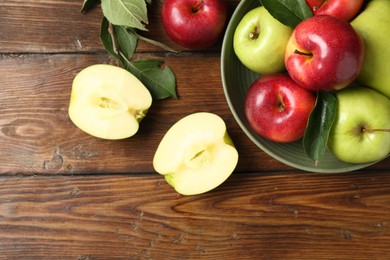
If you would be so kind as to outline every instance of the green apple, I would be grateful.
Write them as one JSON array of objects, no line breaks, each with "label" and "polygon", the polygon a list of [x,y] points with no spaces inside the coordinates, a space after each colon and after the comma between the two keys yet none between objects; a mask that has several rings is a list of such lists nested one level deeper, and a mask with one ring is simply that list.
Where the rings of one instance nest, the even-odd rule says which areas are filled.
[{"label": "green apple", "polygon": [[335,121],[330,132],[328,145],[331,152],[339,159],[346,162],[355,163],[366,163],[375,161],[387,157],[390,151],[390,99],[377,91],[370,88],[362,87],[353,87],[351,86],[342,90],[336,92],[336,95],[338,103],[336,117]]},{"label": "green apple", "polygon": [[289,27],[283,24],[276,19],[267,11],[265,7],[261,6],[251,10],[243,16],[236,28],[233,37],[233,46],[235,54],[244,66],[257,73],[266,74],[274,73],[283,71],[285,69],[284,60],[286,47],[293,30]]},{"label": "green apple", "polygon": [[389,46],[390,38],[390,0],[370,0],[366,7],[351,23],[351,24],[364,40],[365,46],[365,53],[364,64],[361,72],[358,77],[358,81],[365,85],[375,89],[390,98],[390,50]]},{"label": "green apple", "polygon": [[139,123],[145,116],[152,103],[152,96],[148,90],[136,77],[126,70],[116,66],[104,64],[96,64],[83,69],[76,76],[73,81],[71,95],[68,112],[71,120],[75,125],[85,132],[93,136],[105,139],[121,139],[129,137],[135,134],[139,128]]},{"label": "green apple", "polygon": [[166,181],[179,193],[183,195],[192,195],[204,193],[215,188],[224,182],[233,172],[238,162],[238,153],[232,141],[227,132],[226,126],[222,118],[215,114],[207,112],[197,112],[189,115],[181,119],[172,126],[163,137],[154,155],[153,164],[154,169],[159,173],[165,176]]}]

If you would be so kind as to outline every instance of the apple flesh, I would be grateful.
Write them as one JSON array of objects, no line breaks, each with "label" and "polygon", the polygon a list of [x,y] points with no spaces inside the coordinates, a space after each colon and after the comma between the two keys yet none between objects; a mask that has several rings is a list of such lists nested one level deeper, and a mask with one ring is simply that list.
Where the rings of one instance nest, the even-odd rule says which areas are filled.
[{"label": "apple flesh", "polygon": [[361,36],[365,44],[365,56],[362,70],[357,79],[360,83],[370,87],[380,92],[390,98],[390,50],[389,46],[390,38],[390,0],[373,0],[368,2],[366,8],[350,23]]},{"label": "apple flesh", "polygon": [[335,122],[334,122],[329,136],[328,145],[331,152],[340,160],[351,163],[366,163],[379,160],[387,156],[390,152],[390,100],[386,97],[378,92],[369,88],[363,87],[349,87],[336,92],[338,104]]},{"label": "apple flesh", "polygon": [[292,79],[305,88],[313,91],[330,90],[338,90],[344,88],[354,81],[359,74],[363,65],[364,57],[364,44],[362,39],[349,23],[328,15],[317,15],[302,21],[294,30],[287,46],[285,60],[287,70]]},{"label": "apple flesh", "polygon": [[342,20],[348,22],[354,18],[358,14],[362,7],[364,0],[306,0],[307,4],[312,11],[314,15],[330,15]]},{"label": "apple flesh", "polygon": [[227,22],[227,6],[224,0],[165,0],[162,5],[161,16],[163,27],[171,40],[185,48],[194,49],[201,49],[213,46],[221,37]]},{"label": "apple flesh", "polygon": [[292,33],[292,28],[284,25],[276,19],[268,12],[264,6],[260,6],[251,10],[245,14],[237,26],[234,33],[233,40],[233,46],[235,54],[244,66],[253,71],[262,74],[268,74],[280,72],[285,70],[284,57],[287,44]]},{"label": "apple flesh", "polygon": [[236,167],[238,160],[238,153],[234,145],[227,132],[226,126],[223,120],[219,116],[212,113],[204,112],[198,112],[187,116],[175,123],[167,132],[164,136],[159,145],[154,156],[153,163],[154,169],[159,173],[165,176],[166,181],[179,193],[183,195],[192,195],[204,193],[213,189],[220,185],[229,177]]},{"label": "apple flesh", "polygon": [[136,77],[126,70],[116,66],[104,64],[97,64],[88,67],[80,71],[73,80],[71,95],[68,112],[71,120],[76,126],[85,132],[93,136],[104,139],[123,139],[132,136],[138,131],[140,122],[145,116],[152,103],[152,96],[148,90]]},{"label": "apple flesh", "polygon": [[249,123],[256,133],[263,137],[275,142],[284,143],[293,142],[303,137],[307,124],[309,116],[315,105],[316,96],[312,92],[302,88],[286,74],[270,74],[261,77],[254,81],[247,92],[245,103],[245,114]]}]

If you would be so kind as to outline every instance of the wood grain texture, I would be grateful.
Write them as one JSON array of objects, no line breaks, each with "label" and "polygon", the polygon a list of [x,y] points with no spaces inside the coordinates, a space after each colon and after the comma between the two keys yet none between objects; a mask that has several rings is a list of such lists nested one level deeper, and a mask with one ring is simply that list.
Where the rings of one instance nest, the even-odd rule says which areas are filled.
[{"label": "wood grain texture", "polygon": [[89,176],[81,177],[49,176],[0,179],[0,230],[1,234],[0,245],[1,256],[7,259],[218,259],[388,259],[390,255],[390,231],[389,227],[390,211],[390,178],[388,174],[373,172],[369,174],[320,175],[312,174],[250,174],[234,175],[223,185],[210,193],[189,197],[178,196],[158,175],[138,176]]},{"label": "wood grain texture", "polygon": [[[261,151],[247,138],[234,119],[225,100],[220,79],[220,44],[203,51],[183,51],[177,55],[143,42],[139,43],[135,58],[154,58],[163,60],[176,74],[179,99],[169,99],[154,102],[137,135],[126,140],[116,141],[101,140],[87,135],[72,124],[67,113],[72,81],[77,72],[86,66],[98,63],[118,64],[106,54],[99,40],[99,30],[102,13],[98,7],[85,14],[80,13],[82,0],[1,0],[0,5],[1,22],[0,27],[0,259],[231,259],[390,259],[390,253],[390,157],[375,165],[357,172],[338,174],[321,174],[305,173],[282,164]],[[159,141],[172,124],[184,116],[197,111],[215,112],[225,120],[230,134],[240,154],[240,159],[234,174],[218,188],[206,194],[188,197],[179,196],[153,169],[151,162]],[[176,49],[182,49],[167,38],[160,21],[160,11],[163,0],[155,0],[149,8],[150,23],[144,35],[162,42]],[[231,13],[240,0],[227,0]]]},{"label": "wood grain texture", "polygon": [[[203,53],[184,52],[180,54],[165,53],[156,47],[141,43],[136,58],[162,59],[173,69],[177,77],[178,100],[167,100],[155,102],[147,118],[143,121],[140,132],[134,137],[128,140],[112,142],[93,138],[81,132],[70,122],[67,112],[72,81],[77,72],[89,65],[96,63],[114,63],[103,50],[98,39],[99,25],[102,15],[99,6],[85,15],[80,13],[81,1],[1,1],[0,8],[5,16],[0,28],[0,42],[1,46],[0,67],[1,105],[3,112],[0,117],[2,145],[7,148],[0,152],[0,157],[4,159],[0,167],[1,173],[48,174],[52,173],[67,174],[113,172],[152,172],[151,161],[156,148],[163,135],[172,124],[187,114],[198,111],[208,111],[220,114],[226,121],[237,146],[242,151],[239,169],[247,171],[288,168],[266,156],[253,163],[246,155],[261,157],[262,153],[245,136],[233,119],[223,95],[220,78],[219,51],[207,51]],[[173,45],[167,39],[159,21],[159,12],[162,2],[155,2],[150,8],[150,26],[148,34],[160,39],[164,43]],[[238,2],[232,1],[228,4],[233,8]]]},{"label": "wood grain texture", "polygon": [[[14,52],[21,53],[27,53],[36,52],[40,53],[65,52],[95,52],[104,50],[99,38],[100,25],[103,15],[100,6],[94,8],[85,14],[80,13],[83,0],[73,0],[61,1],[53,0],[35,1],[31,0],[27,1],[3,0],[0,3],[0,11],[2,18],[0,25],[0,53]],[[177,50],[186,50],[170,40],[162,27],[160,10],[163,0],[155,0],[152,5],[148,5],[149,24],[147,26],[148,32],[141,32],[141,34],[151,39],[159,41]],[[139,41],[138,52],[164,51],[160,48],[143,41]],[[231,15],[240,0],[227,0],[229,12]],[[208,49],[208,51],[219,51],[220,43]]]},{"label": "wood grain texture", "polygon": [[[97,63],[111,63],[115,62],[104,53],[97,55],[65,54],[27,55],[0,55],[0,107],[2,112],[0,116],[0,139],[2,164],[0,166],[0,172],[11,174],[44,174],[124,173],[153,172],[152,161],[155,150],[166,131],[179,119],[193,112],[206,111],[218,114],[225,120],[230,134],[241,156],[236,171],[263,171],[294,170],[294,169],[276,161],[256,147],[243,132],[235,121],[229,109],[223,93],[220,78],[219,55],[209,55],[169,54],[161,56],[146,53],[137,55],[137,58],[163,59],[177,74],[177,89],[180,99],[169,99],[154,102],[147,117],[142,121],[140,131],[130,139],[116,141],[101,140],[88,135],[73,125],[68,116],[68,108],[72,81],[77,72],[86,66]],[[386,169],[386,161],[374,167]]]},{"label": "wood grain texture", "polygon": [[0,2],[0,12],[2,15],[2,21],[0,24],[0,52],[15,52],[19,53],[40,52],[61,52],[90,51],[103,50],[99,40],[99,28],[102,15],[98,8],[94,9],[85,16],[80,13],[82,1],[77,0],[65,1],[24,1],[4,0]]},{"label": "wood grain texture", "polygon": [[[4,55],[0,57],[0,94],[0,107],[2,111],[0,115],[0,145],[5,148],[0,151],[0,158],[4,158],[0,167],[0,172],[13,174],[20,173],[30,174],[49,173],[65,174],[113,172],[153,172],[151,162],[155,151],[165,132],[179,119],[193,112],[206,111],[217,113],[226,121],[230,133],[240,152],[240,164],[237,170],[244,171],[290,169],[265,155],[242,132],[230,112],[223,94],[220,79],[219,57],[215,55],[177,55],[156,56],[148,53],[141,57],[164,59],[177,75],[177,84],[179,99],[156,101],[152,106],[147,117],[141,123],[141,130],[133,137],[125,140],[115,141],[100,140],[86,134],[74,126],[67,113],[72,81],[77,72],[86,66],[97,63],[108,63],[113,62],[107,55],[55,54],[57,55],[26,55],[12,56]],[[255,156],[259,160],[252,160]]]}]

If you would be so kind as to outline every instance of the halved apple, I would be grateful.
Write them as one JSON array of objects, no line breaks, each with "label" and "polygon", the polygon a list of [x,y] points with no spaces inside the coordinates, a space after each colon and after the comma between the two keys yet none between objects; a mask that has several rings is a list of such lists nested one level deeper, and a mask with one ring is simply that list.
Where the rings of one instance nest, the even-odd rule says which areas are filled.
[{"label": "halved apple", "polygon": [[233,172],[238,162],[238,153],[232,141],[227,132],[226,126],[222,118],[215,114],[207,112],[198,112],[187,116],[181,119],[172,126],[167,132],[161,141],[154,156],[153,163],[154,169],[159,173],[165,176],[166,181],[179,193],[183,195],[193,195],[203,193],[211,190],[215,188],[225,181]]},{"label": "halved apple", "polygon": [[83,131],[93,136],[105,139],[122,139],[127,138],[135,134],[139,128],[139,123],[145,116],[152,103],[152,97],[148,89],[133,75],[125,69],[113,65],[103,64],[97,64],[88,67],[79,72],[74,79],[72,89],[68,113],[73,123]]}]

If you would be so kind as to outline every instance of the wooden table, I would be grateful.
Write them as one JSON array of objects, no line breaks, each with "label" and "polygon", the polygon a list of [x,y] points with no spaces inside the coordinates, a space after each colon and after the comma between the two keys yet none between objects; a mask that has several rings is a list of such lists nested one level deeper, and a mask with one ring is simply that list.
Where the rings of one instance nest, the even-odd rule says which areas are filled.
[{"label": "wooden table", "polygon": [[[72,81],[77,72],[89,65],[97,63],[118,63],[106,53],[99,40],[99,30],[102,17],[101,8],[96,8],[86,14],[80,14],[82,0],[1,0],[0,5],[0,173],[0,259],[276,259],[390,259],[390,158],[363,170],[340,174],[323,174],[304,172],[282,164],[258,149],[242,131],[232,116],[224,96],[220,76],[220,45],[204,51],[184,51],[178,54],[171,53],[143,42],[138,45],[136,58],[161,58],[176,73],[179,98],[155,101],[139,132],[134,137],[119,141],[100,140],[84,133],[73,125],[67,114]],[[241,157],[235,172],[225,183],[213,191],[197,196],[179,196],[152,167],[152,158],[159,142],[169,127],[181,117],[197,111],[215,112],[224,119]],[[159,19],[161,1],[155,1],[149,8],[150,22],[148,36],[178,49],[165,35]],[[239,1],[228,0],[232,12]]]}]

